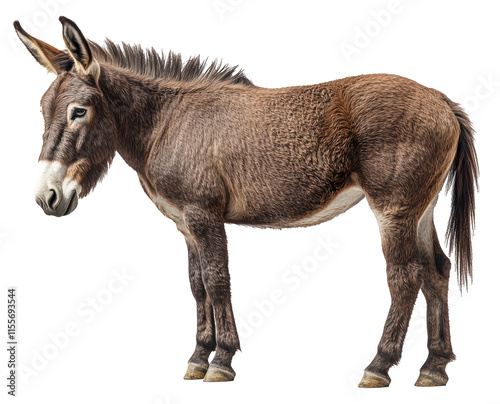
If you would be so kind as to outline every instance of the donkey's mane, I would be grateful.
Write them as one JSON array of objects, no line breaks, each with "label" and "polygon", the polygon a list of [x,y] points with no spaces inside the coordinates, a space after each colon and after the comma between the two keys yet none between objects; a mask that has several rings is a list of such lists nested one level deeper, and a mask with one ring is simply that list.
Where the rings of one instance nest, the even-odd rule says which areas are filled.
[{"label": "donkey's mane", "polygon": [[254,85],[237,65],[233,67],[216,60],[208,64],[206,59],[201,61],[200,56],[191,57],[183,64],[181,55],[170,51],[166,57],[163,52],[158,53],[154,48],[143,48],[139,45],[132,45],[123,43],[119,45],[106,38],[104,47],[89,40],[91,49],[96,59],[131,71],[137,74],[153,78],[188,82],[194,81],[222,82],[232,84]]}]

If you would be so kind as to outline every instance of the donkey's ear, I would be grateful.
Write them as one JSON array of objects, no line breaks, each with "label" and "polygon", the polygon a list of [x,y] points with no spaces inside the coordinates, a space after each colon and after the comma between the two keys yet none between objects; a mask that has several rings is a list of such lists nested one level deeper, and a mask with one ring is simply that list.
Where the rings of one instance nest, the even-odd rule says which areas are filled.
[{"label": "donkey's ear", "polygon": [[14,27],[18,36],[23,43],[36,60],[50,72],[58,74],[71,69],[73,62],[69,56],[64,52],[53,47],[45,42],[33,37],[29,34],[21,27],[20,23],[16,20],[14,23]]},{"label": "donkey's ear", "polygon": [[59,19],[63,27],[63,38],[67,48],[75,61],[75,67],[80,74],[88,75],[94,78],[97,83],[100,71],[99,63],[94,59],[88,42],[76,24],[70,19],[61,16]]}]

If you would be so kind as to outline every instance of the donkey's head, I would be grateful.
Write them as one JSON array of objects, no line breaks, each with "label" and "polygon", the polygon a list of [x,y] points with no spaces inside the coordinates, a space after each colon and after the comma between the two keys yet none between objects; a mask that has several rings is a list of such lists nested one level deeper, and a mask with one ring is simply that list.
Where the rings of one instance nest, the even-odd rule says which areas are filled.
[{"label": "donkey's head", "polygon": [[76,24],[65,17],[60,17],[63,28],[63,37],[67,50],[62,51],[28,34],[17,21],[13,24],[18,36],[36,60],[50,72],[58,75],[41,99],[41,109],[45,124],[42,149],[39,159],[39,175],[35,190],[35,198],[46,214],[58,216],[68,215],[76,208],[79,198],[88,194],[105,173],[114,156],[116,148],[116,124],[109,109],[109,104],[99,88],[100,66],[93,56],[89,44]]}]

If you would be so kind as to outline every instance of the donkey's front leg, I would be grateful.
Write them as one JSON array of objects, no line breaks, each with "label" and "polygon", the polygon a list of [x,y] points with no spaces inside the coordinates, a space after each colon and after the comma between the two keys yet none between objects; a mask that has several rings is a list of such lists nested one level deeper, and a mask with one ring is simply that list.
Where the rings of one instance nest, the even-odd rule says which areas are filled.
[{"label": "donkey's front leg", "polygon": [[234,379],[235,373],[231,366],[231,362],[236,350],[240,349],[240,345],[232,309],[230,287],[230,278],[228,270],[228,256],[226,235],[221,215],[197,208],[189,208],[184,211],[184,216],[188,231],[197,247],[201,268],[202,279],[208,298],[212,305],[215,317],[216,329],[216,352],[203,381],[213,382],[218,381],[230,381]]},{"label": "donkey's front leg", "polygon": [[198,251],[194,241],[187,235],[186,240],[188,250],[189,270],[189,275],[192,293],[196,301],[197,315],[197,323],[196,346],[195,350],[188,363],[188,368],[184,378],[189,380],[198,379],[203,379],[209,367],[208,359],[211,352],[215,350],[216,345],[214,316],[212,306],[207,294],[203,283],[200,259]]}]

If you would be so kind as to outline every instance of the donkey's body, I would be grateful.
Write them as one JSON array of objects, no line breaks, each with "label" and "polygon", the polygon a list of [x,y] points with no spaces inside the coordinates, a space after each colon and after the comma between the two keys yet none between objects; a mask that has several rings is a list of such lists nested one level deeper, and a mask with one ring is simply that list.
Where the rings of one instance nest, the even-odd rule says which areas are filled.
[{"label": "donkey's body", "polygon": [[[271,228],[306,226],[321,223],[343,213],[366,196],[380,226],[392,303],[375,359],[366,370],[361,387],[388,386],[388,369],[398,362],[414,302],[421,288],[428,302],[429,358],[422,368],[417,385],[443,385],[447,380],[445,365],[454,358],[450,340],[447,299],[450,262],[440,248],[432,218],[437,196],[449,172],[455,185],[449,231],[457,253],[461,283],[471,271],[470,231],[474,208],[473,189],[477,173],[471,126],[462,110],[441,93],[395,75],[365,75],[316,85],[267,90],[253,85],[241,72],[213,65],[206,71],[200,61],[192,58],[183,68],[175,54],[164,60],[151,51],[145,55],[142,50],[125,46],[123,51],[110,42],[107,50],[87,41],[72,21],[62,18],[64,38],[70,52],[65,54],[30,36],[16,24],[17,33],[38,61],[59,75],[42,99],[46,128],[41,156],[43,171],[36,198],[47,214],[64,215],[77,208],[75,198],[85,196],[103,175],[116,150],[138,174],[145,192],[164,214],[174,220],[185,237],[188,249],[191,287],[196,300],[198,320],[197,345],[185,377],[217,381],[234,379],[230,361],[240,345],[232,313],[224,222]],[[217,352],[209,366],[208,358],[213,349]]]},{"label": "donkey's body", "polygon": [[[313,225],[331,219],[360,201],[366,193],[384,193],[384,201],[375,200],[381,211],[404,201],[412,205],[419,203],[422,195],[418,185],[433,182],[433,196],[442,183],[453,160],[460,130],[457,120],[443,95],[407,79],[392,75],[366,75],[317,85],[276,89],[267,89],[251,86],[213,84],[213,88],[188,85],[186,91],[180,90],[174,105],[176,118],[166,123],[160,119],[151,132],[139,135],[150,138],[151,149],[140,176],[148,194],[155,201],[160,197],[179,209],[191,204],[211,202],[222,206],[224,222],[275,228]],[[406,166],[410,169],[403,174],[415,181],[410,194],[402,195],[397,183]],[[370,110],[374,106],[364,101],[378,97],[377,112]],[[168,101],[161,114],[169,117],[172,104]],[[421,210],[431,201],[426,200]],[[129,147],[136,148],[133,140]]]}]

